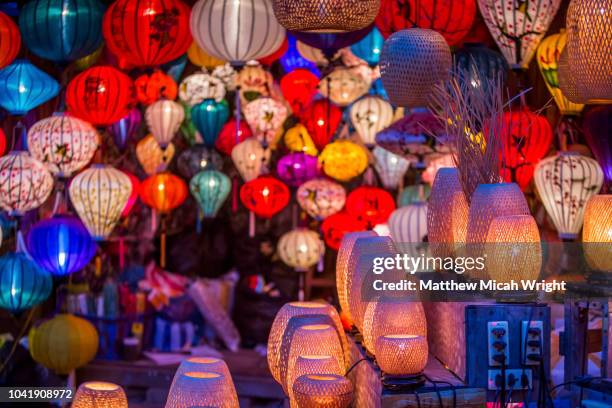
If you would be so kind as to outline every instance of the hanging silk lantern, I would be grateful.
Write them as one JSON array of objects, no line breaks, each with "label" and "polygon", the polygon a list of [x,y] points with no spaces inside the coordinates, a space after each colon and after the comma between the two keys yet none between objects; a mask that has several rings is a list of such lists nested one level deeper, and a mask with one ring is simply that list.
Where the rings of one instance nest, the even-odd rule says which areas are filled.
[{"label": "hanging silk lantern", "polygon": [[391,214],[395,209],[395,202],[392,196],[386,191],[377,187],[361,186],[352,191],[348,196],[346,202],[346,208],[347,212],[366,222],[370,228],[378,224],[385,223]]},{"label": "hanging silk lantern", "polygon": [[258,140],[254,138],[249,138],[235,146],[231,153],[232,160],[244,181],[249,182],[259,176],[267,165],[270,159],[270,150],[263,148]]},{"label": "hanging silk lantern", "polygon": [[221,157],[213,148],[209,148],[203,145],[198,144],[185,149],[179,156],[177,162],[177,167],[180,174],[187,179],[191,179],[196,174],[204,170],[220,170],[223,166],[223,161]]},{"label": "hanging silk lantern", "polygon": [[52,173],[62,177],[69,177],[89,163],[97,149],[99,144],[99,137],[94,127],[86,122],[76,118],[61,114],[37,121],[28,131],[27,140],[28,149],[34,158],[42,162]]},{"label": "hanging silk lantern", "polygon": [[321,229],[323,238],[328,247],[337,251],[339,250],[341,242],[345,234],[355,232],[367,230],[367,224],[356,217],[345,212],[339,212],[329,216],[321,223]]},{"label": "hanging silk lantern", "polygon": [[282,261],[286,264],[298,270],[305,270],[317,264],[324,252],[324,246],[319,237],[318,233],[304,228],[299,228],[283,234],[280,238],[277,246],[277,250]]},{"label": "hanging silk lantern", "polygon": [[191,117],[193,122],[203,139],[206,146],[212,148],[214,146],[218,136],[223,126],[229,117],[229,108],[226,101],[217,102],[211,99],[208,99],[196,105],[191,110]]},{"label": "hanging silk lantern", "polygon": [[282,157],[277,164],[277,173],[280,179],[289,185],[289,186],[296,187],[318,176],[319,174],[319,169],[318,158],[301,152],[295,152]]},{"label": "hanging silk lantern", "polygon": [[370,83],[349,68],[343,67],[338,67],[320,81],[319,86],[319,90],[322,95],[326,97],[339,106],[344,107],[352,103],[360,97],[367,93],[370,85]]},{"label": "hanging silk lantern", "polygon": [[346,191],[341,185],[330,180],[324,179],[315,179],[306,182],[299,187],[296,194],[296,198],[301,208],[313,218],[320,221],[342,210],[346,201]]},{"label": "hanging silk lantern", "polygon": [[[320,50],[325,59],[325,62],[321,61],[323,65],[327,65],[327,60],[331,60],[340,49],[347,47],[361,40],[370,32],[372,25],[371,25],[359,30],[347,32],[329,33],[302,32],[296,31],[292,32],[298,41],[309,46]],[[300,52],[305,58],[310,59],[302,51],[300,46]]]},{"label": "hanging silk lantern", "polygon": [[566,98],[559,86],[558,71],[558,66],[561,53],[566,46],[567,40],[567,35],[564,29],[561,33],[550,35],[543,40],[537,49],[537,62],[542,75],[549,91],[553,97],[562,115],[579,115],[585,105],[575,103]]},{"label": "hanging silk lantern", "polygon": [[612,183],[612,150],[611,141],[609,135],[612,134],[612,123],[609,121],[612,114],[612,107],[608,105],[592,107],[584,116],[583,125],[583,131],[587,142],[596,159],[597,159],[604,173],[607,185]]},{"label": "hanging silk lantern", "polygon": [[30,308],[42,302],[48,298],[51,293],[53,285],[52,279],[50,274],[39,266],[25,254],[21,252],[4,254],[0,259],[0,308],[6,309],[13,313],[20,312]]},{"label": "hanging silk lantern", "polygon": [[250,60],[255,60],[270,54],[281,46],[285,36],[285,30],[274,17],[271,0],[259,0],[248,2],[244,1],[220,3],[214,0],[200,0],[193,5],[190,24],[192,33],[198,46],[208,54],[220,59],[228,61],[235,66],[240,66]]},{"label": "hanging silk lantern", "polygon": [[66,101],[69,112],[75,116],[95,125],[109,125],[123,118],[129,113],[134,101],[134,90],[133,83],[129,76],[110,66],[95,66],[84,71],[73,78],[68,85],[66,91]]},{"label": "hanging silk lantern", "polygon": [[290,31],[296,31],[324,33],[328,32],[332,33],[358,30],[367,27],[374,21],[380,5],[380,0],[370,0],[364,1],[344,0],[337,2],[330,2],[326,0],[273,0],[274,13],[280,24]]},{"label": "hanging silk lantern", "polygon": [[428,205],[424,202],[417,202],[397,209],[390,214],[388,221],[390,235],[399,251],[414,257],[417,257],[422,253],[417,244],[422,242],[427,234],[427,221]]},{"label": "hanging silk lantern", "polygon": [[140,186],[140,197],[143,203],[161,213],[167,213],[179,207],[185,200],[187,196],[187,185],[181,178],[167,172],[163,172],[149,177],[143,181]]},{"label": "hanging silk lantern", "polygon": [[375,168],[385,188],[394,190],[398,188],[402,181],[406,172],[410,166],[410,162],[402,157],[394,154],[378,146],[373,149],[373,153],[375,160]]},{"label": "hanging silk lantern", "polygon": [[15,59],[19,52],[21,44],[21,37],[19,29],[11,17],[0,11],[0,69],[10,64]]},{"label": "hanging silk lantern", "polygon": [[73,61],[94,52],[102,42],[101,28],[104,6],[97,0],[81,0],[77,1],[55,0],[50,1],[30,0],[24,4],[19,15],[19,24],[23,40],[28,49],[41,58],[59,62]]},{"label": "hanging silk lantern", "polygon": [[58,276],[65,276],[81,270],[91,261],[95,254],[96,250],[95,244],[86,228],[77,217],[66,215],[57,215],[50,218],[42,220],[32,226],[28,233],[27,240],[28,252],[36,262],[40,266],[52,274]]},{"label": "hanging silk lantern", "polygon": [[[164,99],[153,103],[145,110],[145,119],[148,127],[151,133],[160,146],[164,148],[170,143],[179,129],[181,124],[185,118],[185,114],[182,105],[174,101]],[[194,113],[192,109],[192,121]]]},{"label": "hanging silk lantern", "polygon": [[605,195],[593,195],[586,203],[584,215],[584,222],[582,234],[582,240],[586,258],[589,265],[593,268],[601,271],[612,272],[612,195],[609,194]]},{"label": "hanging silk lantern", "polygon": [[448,78],[451,68],[452,58],[448,44],[440,34],[432,30],[414,28],[396,32],[386,40],[382,50],[380,62],[380,69],[383,85],[389,96],[389,101],[395,105],[407,107],[420,107],[428,105],[428,99],[433,86]]},{"label": "hanging silk lantern", "polygon": [[21,215],[42,205],[47,199],[51,193],[53,188],[53,178],[45,166],[40,162],[32,157],[28,152],[22,151],[11,151],[7,155],[0,157],[0,208],[8,212],[13,215]]},{"label": "hanging silk lantern", "polygon": [[3,130],[1,128],[0,131],[0,157],[3,156],[6,150],[6,136]]},{"label": "hanging silk lantern", "polygon": [[378,29],[374,27],[367,36],[366,36],[358,42],[352,45],[350,48],[353,53],[356,56],[365,61],[371,66],[375,66],[379,63],[381,50],[384,42],[384,38]]},{"label": "hanging silk lantern", "polygon": [[546,155],[551,145],[553,134],[552,129],[547,119],[543,116],[535,114],[526,108],[518,111],[504,112],[501,136],[504,146],[503,162],[501,172],[507,182],[516,181],[524,192],[533,178],[534,166]]},{"label": "hanging silk lantern", "polygon": [[215,143],[216,149],[225,154],[230,156],[235,146],[253,136],[250,128],[245,120],[240,120],[238,128],[235,120],[231,120],[223,126]]},{"label": "hanging silk lantern", "polygon": [[575,239],[580,231],[583,221],[585,204],[591,196],[598,194],[603,182],[603,173],[601,168],[595,160],[572,152],[562,152],[556,156],[545,158],[536,165],[534,178],[537,191],[544,205],[556,228],[561,239]]},{"label": "hanging silk lantern", "polygon": [[188,6],[180,0],[171,0],[167,1],[157,0],[142,2],[131,0],[117,0],[109,6],[104,16],[103,25],[103,32],[106,43],[111,52],[124,59],[127,63],[139,67],[147,67],[159,65],[173,60],[186,52],[192,40],[188,25],[190,10]]},{"label": "hanging silk lantern", "polygon": [[132,189],[129,197],[121,213],[121,217],[124,218],[128,217],[131,211],[136,203],[138,199],[140,186],[140,180],[133,174],[124,170],[120,170],[127,175],[130,180]]},{"label": "hanging silk lantern", "polygon": [[288,130],[285,134],[284,139],[285,146],[290,150],[296,152],[302,152],[312,156],[317,156],[318,152],[317,148],[315,147],[314,143],[307,130],[302,124],[298,123],[293,127]]},{"label": "hanging silk lantern", "polygon": [[405,186],[400,193],[397,198],[397,203],[398,207],[402,207],[413,203],[419,201],[426,201],[429,199],[431,192],[431,187],[427,184],[419,184],[413,185]]},{"label": "hanging silk lantern", "polygon": [[466,43],[462,48],[454,52],[453,57],[456,69],[461,72],[467,82],[474,87],[484,86],[488,90],[489,84],[497,82],[500,78],[503,84],[506,81],[509,68],[508,64],[502,55],[498,52],[491,49],[480,43]]},{"label": "hanging silk lantern", "polygon": [[273,177],[268,175],[263,175],[252,180],[243,185],[240,190],[240,199],[246,208],[258,216],[265,218],[270,218],[274,215],[279,212],[288,204],[290,196],[289,190],[285,184]]},{"label": "hanging silk lantern", "polygon": [[92,360],[97,353],[99,342],[98,334],[94,325],[85,319],[67,314],[58,314],[52,319],[46,321],[39,326],[31,329],[28,337],[31,355],[33,359],[47,368],[61,375],[67,375],[75,369],[83,366]]},{"label": "hanging silk lantern", "polygon": [[198,203],[204,217],[215,217],[217,213],[229,195],[231,188],[231,180],[224,174],[215,170],[205,170],[196,174],[190,181],[190,191]]},{"label": "hanging silk lantern", "polygon": [[152,135],[148,135],[137,143],[135,150],[137,159],[147,175],[151,175],[165,171],[174,156],[175,152],[174,144],[170,143],[165,149],[162,149],[156,140]]},{"label": "hanging silk lantern", "polygon": [[368,157],[365,149],[361,146],[348,140],[338,140],[326,146],[319,157],[322,168],[325,174],[341,182],[346,182],[356,177],[364,172],[368,165]]},{"label": "hanging silk lantern", "polygon": [[315,64],[311,61],[302,56],[297,47],[297,41],[295,37],[289,33],[287,33],[288,47],[287,51],[280,57],[280,63],[285,73],[289,73],[296,69],[307,69],[318,77],[321,76]]},{"label": "hanging silk lantern", "polygon": [[391,124],[393,120],[393,107],[386,101],[379,97],[371,95],[367,95],[352,104],[350,111],[350,115],[352,123],[364,144],[367,146],[374,146],[376,134]]},{"label": "hanging silk lantern", "polygon": [[295,69],[281,78],[280,84],[281,90],[286,101],[289,103],[294,114],[299,117],[304,110],[310,103],[317,92],[317,87],[319,80],[317,76],[310,71],[303,69]]},{"label": "hanging silk lantern", "polygon": [[288,116],[287,108],[281,103],[269,97],[263,97],[255,100],[247,104],[244,110],[245,119],[251,128],[256,138],[265,146],[267,146],[274,143],[285,120]]},{"label": "hanging silk lantern", "polygon": [[181,83],[179,89],[179,99],[191,106],[198,104],[207,99],[213,99],[217,102],[221,102],[225,96],[226,92],[225,86],[221,80],[207,73],[196,73],[186,77]]},{"label": "hanging silk lantern", "polygon": [[108,126],[107,130],[112,136],[116,146],[121,150],[125,149],[129,140],[134,138],[140,127],[142,120],[142,114],[138,108],[132,108],[127,115],[116,122]]},{"label": "hanging silk lantern", "polygon": [[155,70],[152,74],[144,74],[138,77],[134,82],[137,100],[144,105],[149,105],[158,100],[164,98],[164,99],[175,100],[177,96],[178,90],[176,83],[172,77],[159,70]]},{"label": "hanging silk lantern", "polygon": [[70,183],[69,190],[70,199],[77,213],[95,240],[104,240],[109,236],[120,218],[122,212],[132,192],[132,183],[127,175],[111,166],[99,165],[94,165],[75,176]]},{"label": "hanging silk lantern", "polygon": [[217,58],[210,55],[206,53],[199,47],[195,41],[189,46],[187,52],[187,56],[190,62],[197,66],[204,68],[208,70],[211,70],[219,66],[225,65],[226,61]]},{"label": "hanging silk lantern", "polygon": [[513,69],[526,69],[535,53],[537,47],[553,20],[561,2],[560,0],[548,0],[541,2],[535,2],[519,3],[512,0],[478,0],[478,5],[485,22],[503,55]]},{"label": "hanging silk lantern", "polygon": [[17,59],[11,64],[0,70],[0,106],[13,115],[22,115],[44,103],[57,95],[60,88],[56,80],[35,66],[27,60],[21,59]]},{"label": "hanging silk lantern", "polygon": [[308,106],[303,115],[304,120],[304,124],[317,149],[323,149],[329,143],[336,131],[342,119],[342,111],[337,106],[333,104],[327,99],[318,99]]},{"label": "hanging silk lantern", "polygon": [[128,408],[128,402],[127,397],[122,387],[113,383],[97,381],[90,381],[81,384],[75,394],[71,407],[74,408],[86,408],[103,404],[108,408]]},{"label": "hanging silk lantern", "polygon": [[288,49],[288,41],[286,36],[284,40],[279,48],[270,54],[264,57],[258,59],[258,62],[263,65],[270,66],[275,62],[280,59],[281,56],[285,54]]},{"label": "hanging silk lantern", "polygon": [[271,73],[263,68],[260,64],[254,61],[249,61],[236,75],[236,86],[240,88],[241,103],[245,105],[250,102],[261,96],[270,96],[270,91],[274,84],[274,80]]}]

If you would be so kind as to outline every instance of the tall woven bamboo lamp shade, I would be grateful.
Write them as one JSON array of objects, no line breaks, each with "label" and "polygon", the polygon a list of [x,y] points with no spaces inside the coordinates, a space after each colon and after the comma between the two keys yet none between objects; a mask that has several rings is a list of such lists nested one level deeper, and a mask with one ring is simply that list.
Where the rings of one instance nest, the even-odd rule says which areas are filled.
[{"label": "tall woven bamboo lamp shade", "polygon": [[569,65],[567,47],[565,47],[560,54],[558,62],[558,74],[559,88],[571,103],[583,104],[588,101],[580,95],[577,85],[577,79],[572,72]]},{"label": "tall woven bamboo lamp shade", "polygon": [[223,376],[228,392],[232,391],[235,392],[234,384],[229,370],[226,363],[222,359],[211,357],[192,357],[182,361],[179,366],[174,376],[171,387],[175,384],[177,380],[180,376],[189,372],[207,372],[220,374]]},{"label": "tall woven bamboo lamp shade", "polygon": [[608,272],[612,272],[612,195],[596,195],[591,197],[587,202],[585,208],[582,238],[585,249],[585,253],[587,261],[592,268],[602,271]]},{"label": "tall woven bamboo lamp shade", "polygon": [[187,372],[176,379],[169,392],[165,407],[170,408],[210,407],[223,408],[239,408],[238,400],[235,392],[228,392],[227,383],[222,374],[207,372]]},{"label": "tall woven bamboo lamp shade", "polygon": [[434,85],[448,78],[452,64],[452,58],[449,46],[442,35],[435,31],[427,29],[412,28],[405,30],[399,31],[391,35],[385,42],[382,49],[380,61],[380,69],[383,86],[387,92],[390,102],[395,105],[407,107],[420,107],[428,105],[428,98]]},{"label": "tall woven bamboo lamp shade", "polygon": [[80,385],[76,393],[72,404],[72,408],[128,408],[128,403],[126,395],[122,387],[116,384],[105,382],[93,381],[95,382],[86,382]]},{"label": "tall woven bamboo lamp shade", "polygon": [[340,367],[335,357],[322,354],[324,355],[302,355],[298,356],[292,368],[288,373],[287,384],[287,392],[291,402],[294,403],[293,386],[296,380],[303,375],[312,374],[327,374],[344,375],[344,368]]},{"label": "tall woven bamboo lamp shade", "polygon": [[412,334],[390,334],[377,337],[375,345],[375,350],[376,360],[380,368],[385,374],[393,376],[406,376],[419,374],[423,371],[427,363],[428,355],[428,345],[425,337]]},{"label": "tall woven bamboo lamp shade", "polygon": [[297,379],[293,388],[296,403],[299,408],[348,408],[353,400],[353,386],[351,382],[344,377],[337,375],[330,375],[313,374],[301,376]]}]

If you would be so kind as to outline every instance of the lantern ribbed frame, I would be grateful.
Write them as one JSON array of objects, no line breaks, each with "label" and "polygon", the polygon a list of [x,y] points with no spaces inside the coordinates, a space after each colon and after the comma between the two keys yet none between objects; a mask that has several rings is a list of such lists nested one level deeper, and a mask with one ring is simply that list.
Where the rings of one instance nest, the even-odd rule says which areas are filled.
[{"label": "lantern ribbed frame", "polygon": [[0,69],[3,68],[12,62],[18,54],[21,47],[21,37],[19,28],[12,18],[0,11]]},{"label": "lantern ribbed frame", "polygon": [[374,165],[378,174],[380,177],[385,188],[393,190],[397,189],[403,179],[406,172],[410,166],[410,162],[404,158],[378,146],[373,149],[373,155],[376,161]]},{"label": "lantern ribbed frame", "polygon": [[380,64],[380,69],[382,81],[391,103],[395,105],[407,107],[418,107],[427,106],[432,87],[448,78],[452,65],[452,58],[448,44],[440,34],[432,30],[426,29],[413,28],[394,33],[385,42],[381,53]]},{"label": "lantern ribbed frame", "polygon": [[381,336],[376,339],[375,348],[376,361],[381,370],[386,374],[396,376],[413,375],[421,373],[426,368],[428,357],[428,348],[427,339],[423,336],[408,334],[391,334]]},{"label": "lantern ribbed frame", "polygon": [[211,372],[188,372],[179,376],[174,383],[169,392],[165,407],[168,408],[190,408],[195,406],[202,407],[231,408],[239,408],[238,399],[235,390],[228,389],[227,382],[222,374]]},{"label": "lantern ribbed frame", "polygon": [[348,140],[341,139],[333,142],[325,146],[319,157],[322,168],[325,174],[341,182],[346,182],[362,174],[368,168],[368,157],[365,149],[361,146]]},{"label": "lantern ribbed frame", "polygon": [[151,133],[161,147],[165,148],[173,139],[185,117],[184,109],[180,103],[170,100],[163,99],[149,105],[145,112],[145,120]]},{"label": "lantern ribbed frame", "polygon": [[89,408],[93,407],[100,408],[128,408],[128,401],[125,393],[122,387],[114,383],[96,381],[82,383],[78,388],[71,406],[73,408]]},{"label": "lantern ribbed frame", "polygon": [[0,207],[6,211],[13,215],[20,215],[28,211],[36,208],[42,205],[47,199],[51,193],[53,188],[53,178],[45,166],[25,151],[12,151],[4,156],[0,157]]},{"label": "lantern ribbed frame", "polygon": [[540,242],[540,236],[535,219],[529,215],[512,215],[493,218],[486,237],[487,246],[486,270],[490,278],[500,282],[507,282],[525,280],[534,280],[539,277],[542,261],[542,252]]},{"label": "lantern ribbed frame", "polygon": [[178,95],[180,100],[191,106],[193,106],[200,103],[206,99],[213,99],[217,102],[221,102],[227,93],[223,81],[205,72],[198,72],[185,77],[181,82],[179,86],[179,91]]},{"label": "lantern ribbed frame", "polygon": [[299,271],[304,271],[318,263],[324,253],[324,245],[320,238],[318,233],[305,228],[297,228],[282,235],[279,240],[277,246],[277,250],[280,258],[283,262]]},{"label": "lantern ribbed frame", "polygon": [[326,76],[319,81],[319,93],[341,107],[346,107],[368,92],[371,83],[352,68],[341,66],[336,68]]},{"label": "lantern ribbed frame", "polygon": [[191,120],[202,138],[205,145],[210,148],[214,147],[217,138],[223,126],[229,117],[229,108],[227,102],[224,100],[218,102],[212,99],[206,99],[191,108]]},{"label": "lantern ribbed frame", "polygon": [[295,382],[293,388],[296,404],[301,408],[348,408],[353,400],[353,385],[347,378],[337,375],[321,375],[311,374],[299,377]]},{"label": "lantern ribbed frame", "polygon": [[167,213],[179,207],[185,200],[188,193],[188,189],[186,183],[179,177],[168,172],[164,172],[149,177],[142,182],[139,190],[141,201],[148,206],[162,213]]},{"label": "lantern ribbed frame", "polygon": [[198,203],[204,217],[215,217],[221,207],[227,198],[231,190],[231,180],[225,174],[215,170],[205,170],[196,174],[190,181],[189,185],[191,193]]},{"label": "lantern ribbed frame", "polygon": [[403,253],[416,257],[420,256],[421,252],[418,248],[416,244],[421,243],[427,235],[427,227],[428,205],[426,202],[416,202],[404,207],[398,208],[390,215],[387,223],[390,231],[390,234],[398,250]]},{"label": "lantern ribbed frame", "polygon": [[52,291],[53,283],[51,276],[48,272],[41,268],[31,259],[23,253],[8,253],[0,257],[0,308],[6,309],[12,312],[20,312],[36,305],[48,298]]},{"label": "lantern ribbed frame", "polygon": [[561,239],[575,239],[579,233],[583,223],[584,208],[589,198],[598,193],[603,184],[603,172],[596,160],[573,152],[562,152],[556,156],[545,158],[537,164],[534,177],[536,189],[548,214],[551,218]]},{"label": "lantern ribbed frame", "polygon": [[366,307],[363,322],[363,345],[370,353],[375,354],[375,342],[377,338],[383,335],[409,333],[427,337],[427,324],[424,309],[421,302],[412,302],[388,297],[386,298],[380,297],[370,302]]},{"label": "lantern ribbed frame", "polygon": [[179,378],[184,374],[191,372],[205,372],[214,373],[222,375],[227,390],[234,390],[235,394],[235,389],[232,377],[227,364],[221,359],[213,357],[191,357],[182,361],[176,371],[170,389],[171,389]]},{"label": "lantern ribbed frame", "polygon": [[361,139],[366,146],[372,146],[376,143],[375,138],[376,134],[384,129],[392,123],[394,118],[394,113],[393,108],[389,102],[378,96],[372,95],[367,95],[352,103],[350,110],[351,121]]},{"label": "lantern ribbed frame", "polygon": [[163,149],[152,135],[147,135],[137,143],[135,150],[136,156],[138,161],[147,175],[151,176],[159,172],[162,172],[166,170],[175,153],[175,147],[173,143],[170,143]]},{"label": "lantern ribbed frame", "polygon": [[344,368],[339,366],[337,361],[332,355],[299,355],[295,361],[295,364],[291,367],[289,369],[287,381],[287,391],[290,401],[294,403],[293,386],[297,378],[309,374],[325,374],[344,375]]},{"label": "lantern ribbed frame", "polygon": [[322,220],[342,210],[346,201],[346,192],[343,186],[328,179],[314,179],[306,182],[301,185],[296,192],[296,198],[300,207],[312,217],[318,220]]},{"label": "lantern ribbed frame", "polygon": [[231,152],[232,161],[238,170],[245,183],[251,181],[257,178],[262,172],[270,160],[270,149],[264,149],[259,141],[255,137],[251,137],[236,145],[234,147]]},{"label": "lantern ribbed frame", "polygon": [[602,271],[612,272],[612,195],[609,194],[605,195],[593,195],[587,202],[585,208],[582,238],[587,261],[592,268]]},{"label": "lantern ribbed frame", "polygon": [[29,111],[48,101],[59,93],[60,86],[56,80],[45,72],[36,67],[30,61],[23,59],[17,59],[11,64],[0,70],[0,106],[13,115],[24,115]]}]

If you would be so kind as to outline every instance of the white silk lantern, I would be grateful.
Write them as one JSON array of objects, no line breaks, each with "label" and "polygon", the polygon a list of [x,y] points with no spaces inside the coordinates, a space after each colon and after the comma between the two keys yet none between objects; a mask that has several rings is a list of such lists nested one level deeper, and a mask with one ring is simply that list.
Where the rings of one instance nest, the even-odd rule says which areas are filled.
[{"label": "white silk lantern", "polygon": [[245,140],[234,147],[231,153],[232,160],[244,181],[247,182],[252,180],[259,176],[267,165],[270,159],[270,149],[264,149],[261,144],[256,138],[252,137]]},{"label": "white silk lantern", "polygon": [[44,203],[51,193],[53,186],[53,178],[47,169],[44,164],[34,158],[26,151],[12,151],[4,156],[0,157],[0,208],[8,212],[13,215],[21,215],[27,211],[37,208]]},{"label": "white silk lantern", "polygon": [[372,146],[376,143],[375,138],[377,133],[384,129],[392,123],[394,114],[393,109],[390,103],[380,97],[373,95],[367,95],[353,103],[350,109],[350,115],[352,123],[363,142],[367,146]]},{"label": "white silk lantern", "polygon": [[180,103],[174,101],[162,99],[148,106],[145,112],[145,119],[151,133],[162,148],[167,147],[178,131],[185,117],[184,110]]}]

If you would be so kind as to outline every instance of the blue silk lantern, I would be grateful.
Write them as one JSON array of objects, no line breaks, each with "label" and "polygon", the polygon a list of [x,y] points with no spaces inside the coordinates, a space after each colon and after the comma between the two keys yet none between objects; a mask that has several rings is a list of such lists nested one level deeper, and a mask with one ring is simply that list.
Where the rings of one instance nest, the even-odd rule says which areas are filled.
[{"label": "blue silk lantern", "polygon": [[204,170],[195,175],[190,182],[190,191],[198,203],[204,217],[210,218],[215,216],[227,198],[231,189],[231,180],[224,174],[215,170]]},{"label": "blue silk lantern", "polygon": [[370,33],[361,40],[351,46],[351,50],[355,56],[356,56],[367,62],[372,67],[379,63],[382,47],[384,42],[384,38],[378,29],[375,26]]},{"label": "blue silk lantern", "polygon": [[289,73],[296,69],[306,69],[310,71],[318,77],[320,77],[320,72],[314,63],[302,57],[297,48],[297,39],[291,34],[287,33],[288,47],[287,51],[280,57],[280,63],[285,73]]},{"label": "blue silk lantern", "polygon": [[389,101],[388,95],[385,89],[381,78],[379,78],[372,82],[372,83],[369,90],[369,94],[378,96],[388,101]]},{"label": "blue silk lantern", "polygon": [[42,104],[57,95],[60,88],[58,82],[53,78],[27,60],[19,59],[0,71],[0,106],[5,109],[11,114],[16,115],[23,115],[32,109]]},{"label": "blue silk lantern", "polygon": [[497,81],[499,75],[504,83],[507,78],[507,73],[509,69],[509,65],[501,53],[488,48],[484,44],[476,43],[465,43],[463,47],[454,53],[454,62],[457,69],[463,73],[470,84],[475,87],[480,85],[484,79]]},{"label": "blue silk lantern", "polygon": [[217,102],[213,99],[207,99],[191,108],[191,120],[202,137],[205,145],[212,148],[223,126],[229,117],[229,109],[226,101]]},{"label": "blue silk lantern", "polygon": [[16,253],[9,253],[0,257],[0,307],[8,310],[12,312],[20,312],[36,305],[47,299],[51,292],[52,288],[52,279],[50,274],[40,267],[23,253],[18,252]]},{"label": "blue silk lantern", "polygon": [[66,215],[60,215],[47,219],[41,220],[30,229],[27,239],[28,251],[37,264],[55,276],[64,276],[82,270],[91,260],[95,256],[96,248],[94,242],[85,226],[77,217]]},{"label": "blue silk lantern", "polygon": [[108,132],[111,134],[116,145],[120,150],[124,150],[130,138],[131,138],[135,135],[139,128],[142,120],[142,114],[138,108],[133,108],[128,114],[118,121],[107,127]]},{"label": "blue silk lantern", "polygon": [[104,11],[103,5],[97,0],[30,0],[22,8],[19,19],[19,26],[23,40],[29,50],[38,56],[42,58],[58,62],[65,62],[75,60],[90,54],[96,50],[102,42],[102,19]]},{"label": "blue silk lantern", "polygon": [[176,83],[180,83],[180,79],[186,67],[188,60],[187,55],[185,54],[176,59],[162,65],[162,69],[170,76],[171,76]]}]

